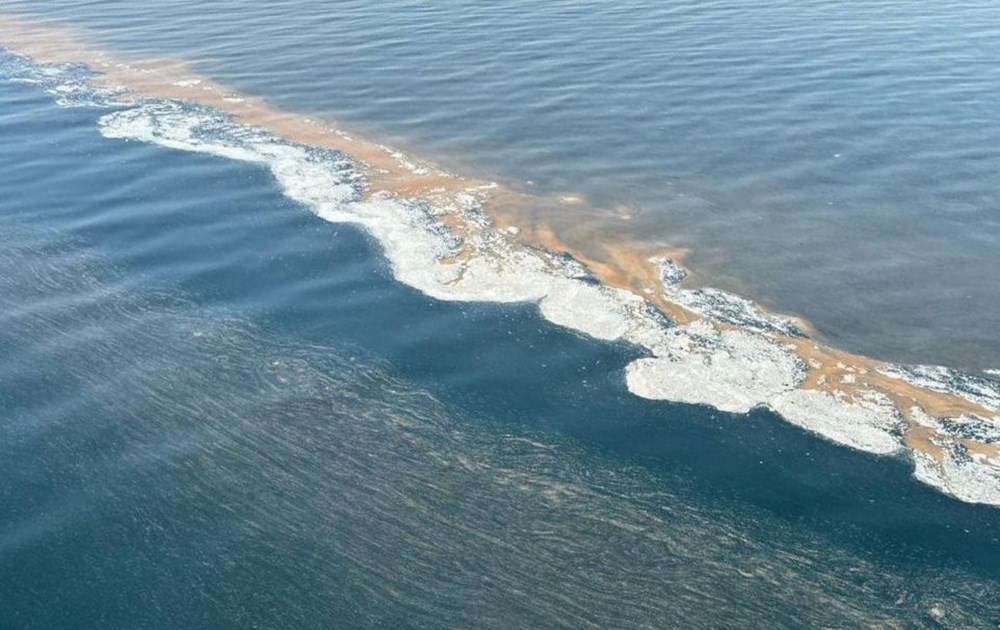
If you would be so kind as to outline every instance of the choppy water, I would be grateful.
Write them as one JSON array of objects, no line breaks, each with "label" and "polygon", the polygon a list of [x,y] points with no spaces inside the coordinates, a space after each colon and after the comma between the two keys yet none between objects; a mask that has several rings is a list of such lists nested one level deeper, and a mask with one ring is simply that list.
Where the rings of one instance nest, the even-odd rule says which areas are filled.
[{"label": "choppy water", "polygon": [[[636,351],[579,337],[546,323],[531,306],[439,303],[395,282],[378,248],[353,227],[326,223],[282,195],[267,172],[253,165],[108,139],[99,134],[100,109],[58,107],[38,85],[0,82],[0,268],[0,405],[5,419],[0,428],[0,620],[14,627],[309,627],[391,625],[438,626],[888,625],[994,627],[999,619],[1000,523],[994,508],[963,505],[913,481],[906,462],[848,451],[789,427],[764,410],[741,416],[634,398],[626,392],[620,371]],[[446,117],[461,99],[414,110],[415,72],[402,72],[405,83],[367,89],[402,90],[396,106],[384,94],[324,89],[322,81],[259,73],[262,66],[301,58],[360,87],[366,80],[310,45],[308,35],[335,25],[346,33],[377,16],[342,5],[319,17],[276,4],[272,15],[246,8],[227,23],[108,4],[87,13],[68,5],[56,12],[90,23],[121,44],[207,57],[225,79],[292,105],[305,105],[307,92],[324,93],[307,108],[344,112],[446,155],[477,154],[474,167],[515,176],[529,135],[519,127],[493,138],[488,116]],[[583,151],[561,156],[567,146],[544,134],[531,141],[551,145],[530,169],[539,186],[614,196],[621,192],[595,175],[616,159]],[[414,5],[394,16],[404,24],[476,24],[524,19],[513,13],[450,12]],[[326,45],[416,64],[407,46],[389,46],[369,30],[367,47],[343,38]],[[544,14],[571,24],[590,24],[596,13],[555,4]],[[408,45],[430,46],[443,35],[432,29]],[[607,10],[610,25],[637,20],[633,14]],[[269,37],[236,32],[239,24],[264,26]],[[510,148],[494,161],[480,153],[503,142]],[[458,67],[458,53],[443,45],[439,57]],[[244,76],[225,63],[263,64]],[[571,30],[548,31],[557,42],[575,41]],[[229,37],[196,37],[205,28],[225,29]],[[978,236],[989,246],[988,222],[979,221]],[[525,54],[529,68],[548,56]],[[421,131],[420,116],[441,117]],[[284,54],[254,52],[267,43]],[[931,280],[912,291],[935,291]]]}]

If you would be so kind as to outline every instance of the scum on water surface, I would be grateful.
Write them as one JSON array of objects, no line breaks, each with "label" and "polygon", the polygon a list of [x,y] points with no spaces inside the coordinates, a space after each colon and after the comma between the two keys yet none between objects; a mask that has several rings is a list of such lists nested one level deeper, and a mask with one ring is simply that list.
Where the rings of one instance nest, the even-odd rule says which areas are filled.
[{"label": "scum on water surface", "polygon": [[588,216],[602,214],[577,199],[543,199],[491,182],[474,180],[444,171],[432,163],[308,117],[275,109],[260,99],[232,90],[196,73],[177,60],[123,61],[64,27],[5,19],[0,27],[0,44],[8,48],[0,70],[5,78],[42,84],[62,106],[101,107],[100,130],[106,137],[144,142],[259,164],[271,172],[286,195],[303,204],[325,220],[358,224],[379,240],[398,280],[440,300],[536,302],[546,320],[602,340],[618,340],[643,348],[648,355],[625,367],[628,389],[642,397],[708,405],[737,414],[765,405],[791,423],[850,447],[877,454],[905,454],[913,460],[916,478],[964,501],[1000,505],[1000,379],[993,373],[969,374],[941,367],[894,365],[837,350],[817,341],[807,322],[770,313],[744,298],[712,288],[684,286],[683,252],[664,246],[593,236],[601,230],[587,230],[588,238],[558,233],[542,208]]}]

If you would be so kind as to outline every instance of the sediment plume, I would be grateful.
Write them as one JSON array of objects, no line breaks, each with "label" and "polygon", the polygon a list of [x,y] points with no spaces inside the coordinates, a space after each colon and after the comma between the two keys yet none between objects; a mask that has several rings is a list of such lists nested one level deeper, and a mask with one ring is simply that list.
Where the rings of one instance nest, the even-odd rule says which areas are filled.
[{"label": "sediment plume", "polygon": [[107,138],[139,141],[258,164],[271,172],[286,194],[328,221],[358,224],[379,240],[398,280],[441,300],[535,302],[545,319],[595,338],[635,345],[647,354],[624,368],[630,391],[646,398],[707,405],[735,414],[766,406],[786,420],[846,446],[881,455],[904,455],[913,461],[916,478],[964,501],[1000,505],[1000,377],[996,372],[966,373],[935,366],[901,366],[838,350],[822,342],[807,321],[771,312],[742,297],[713,288],[687,286],[686,252],[661,241],[639,240],[609,226],[627,219],[627,210],[594,208],[577,196],[535,196],[505,184],[465,177],[351,131],[331,121],[284,111],[196,73],[186,61],[168,59],[127,59],[89,43],[84,35],[62,25],[4,16],[0,21],[0,46],[10,51],[0,65],[0,78],[38,83],[63,104],[104,108],[98,127]]}]

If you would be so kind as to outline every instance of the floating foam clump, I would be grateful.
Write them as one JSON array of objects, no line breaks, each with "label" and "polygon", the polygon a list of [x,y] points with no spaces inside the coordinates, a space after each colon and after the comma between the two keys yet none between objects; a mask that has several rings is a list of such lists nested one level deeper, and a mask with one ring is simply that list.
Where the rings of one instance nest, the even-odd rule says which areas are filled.
[{"label": "floating foam clump", "polygon": [[709,405],[728,412],[744,413],[755,407],[768,404],[774,397],[795,388],[805,375],[805,368],[799,359],[776,343],[760,335],[734,330],[721,331],[704,321],[697,322],[670,330],[664,345],[654,349],[658,357],[636,360],[627,369],[627,383],[632,392],[647,398]]},{"label": "floating foam clump", "polygon": [[962,372],[941,366],[917,365],[891,365],[882,370],[885,374],[927,389],[956,395],[988,409],[1000,412],[1000,381],[991,370],[985,370],[981,376]]},{"label": "floating foam clump", "polygon": [[890,454],[899,452],[903,447],[901,437],[906,424],[888,397],[875,392],[858,400],[849,400],[845,395],[823,391],[798,389],[780,394],[768,405],[789,422],[824,436],[834,441],[856,449],[876,454]]},{"label": "floating foam clump", "polygon": [[691,289],[681,288],[681,282],[687,277],[687,271],[673,261],[665,258],[658,258],[653,261],[659,266],[661,282],[667,295],[671,301],[681,305],[690,310],[716,321],[732,324],[747,329],[762,332],[776,332],[795,337],[803,337],[807,336],[800,326],[790,319],[765,313],[754,303],[742,297],[711,287]]}]

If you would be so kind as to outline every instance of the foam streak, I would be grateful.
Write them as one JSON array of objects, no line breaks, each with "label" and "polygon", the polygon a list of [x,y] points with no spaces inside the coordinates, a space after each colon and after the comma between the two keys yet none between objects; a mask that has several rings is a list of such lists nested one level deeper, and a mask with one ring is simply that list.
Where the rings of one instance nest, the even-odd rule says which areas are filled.
[{"label": "foam streak", "polygon": [[[914,460],[917,478],[965,501],[1000,505],[1000,447],[997,440],[1000,403],[995,377],[965,375],[940,368],[892,366],[827,348],[808,337],[806,324],[767,312],[744,298],[709,288],[684,288],[686,270],[667,256],[618,256],[617,263],[597,260],[569,248],[537,225],[509,226],[495,210],[505,201],[526,199],[493,184],[468,180],[439,171],[389,148],[269,108],[258,101],[172,68],[167,72],[129,66],[92,52],[80,55],[86,61],[103,59],[99,68],[62,63],[64,53],[47,55],[44,45],[27,46],[35,61],[9,54],[1,57],[0,76],[39,84],[64,105],[112,109],[99,118],[100,132],[110,139],[142,142],[256,164],[269,170],[286,195],[327,221],[359,225],[379,241],[397,279],[436,299],[452,301],[535,302],[546,320],[600,340],[626,342],[642,349],[649,355],[626,366],[626,383],[634,394],[647,398],[708,405],[735,414],[766,406],[790,422],[841,444],[880,455],[906,453]],[[531,235],[548,234],[543,248]],[[106,72],[99,80],[90,71]]]}]

